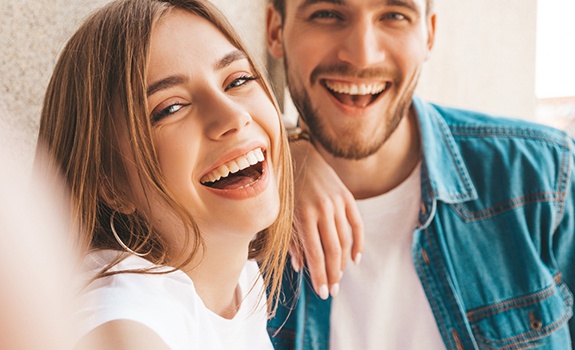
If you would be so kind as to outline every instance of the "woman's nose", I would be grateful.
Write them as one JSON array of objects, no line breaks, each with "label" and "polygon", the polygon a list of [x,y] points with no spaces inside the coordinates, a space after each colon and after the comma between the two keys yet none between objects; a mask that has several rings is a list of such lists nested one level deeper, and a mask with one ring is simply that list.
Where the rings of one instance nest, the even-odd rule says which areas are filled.
[{"label": "woman's nose", "polygon": [[242,104],[234,100],[223,93],[208,101],[208,106],[205,111],[206,128],[207,137],[216,140],[239,133],[242,129],[251,124],[252,120],[250,113],[246,110]]}]

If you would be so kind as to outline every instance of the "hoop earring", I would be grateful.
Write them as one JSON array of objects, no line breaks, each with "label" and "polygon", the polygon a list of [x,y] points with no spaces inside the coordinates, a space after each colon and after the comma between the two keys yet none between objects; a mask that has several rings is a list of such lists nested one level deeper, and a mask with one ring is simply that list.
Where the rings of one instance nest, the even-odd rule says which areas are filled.
[{"label": "hoop earring", "polygon": [[130,253],[140,257],[142,257],[146,256],[151,253],[153,249],[150,249],[148,252],[144,253],[140,253],[135,251],[130,248],[122,241],[117,233],[115,228],[114,225],[114,219],[116,211],[114,211],[110,216],[110,226],[113,234],[115,238],[118,243],[122,248]]}]

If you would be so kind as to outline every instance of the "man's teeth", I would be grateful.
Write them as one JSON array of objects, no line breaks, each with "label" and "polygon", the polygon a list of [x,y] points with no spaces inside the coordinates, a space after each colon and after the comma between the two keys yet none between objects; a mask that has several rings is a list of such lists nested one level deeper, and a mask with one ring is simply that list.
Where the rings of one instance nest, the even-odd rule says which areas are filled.
[{"label": "man's teeth", "polygon": [[232,174],[245,169],[260,162],[264,161],[264,155],[262,150],[259,148],[249,152],[246,154],[224,164],[220,166],[204,176],[200,181],[202,183],[214,182],[226,177]]},{"label": "man's teeth", "polygon": [[335,92],[340,93],[352,95],[369,95],[378,94],[385,90],[387,83],[361,84],[353,84],[338,82],[326,81],[325,83],[326,87]]}]

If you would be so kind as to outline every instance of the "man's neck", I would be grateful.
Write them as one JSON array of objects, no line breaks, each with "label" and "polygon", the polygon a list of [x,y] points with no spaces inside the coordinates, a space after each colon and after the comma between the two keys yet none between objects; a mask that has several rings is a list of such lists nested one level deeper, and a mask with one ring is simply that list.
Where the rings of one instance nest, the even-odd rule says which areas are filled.
[{"label": "man's neck", "polygon": [[375,154],[360,160],[351,160],[334,157],[318,145],[318,149],[324,158],[333,168],[356,199],[362,199],[369,198],[386,193],[402,183],[412,172],[421,159],[421,142],[417,118],[413,109],[408,116],[402,119],[397,128],[381,148]]}]

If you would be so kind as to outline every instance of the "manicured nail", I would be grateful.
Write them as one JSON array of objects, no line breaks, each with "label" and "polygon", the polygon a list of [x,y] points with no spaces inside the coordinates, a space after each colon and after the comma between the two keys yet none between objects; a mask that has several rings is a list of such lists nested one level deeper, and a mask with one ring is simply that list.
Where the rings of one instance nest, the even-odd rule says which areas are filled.
[{"label": "manicured nail", "polygon": [[327,285],[322,285],[319,290],[319,296],[322,300],[326,300],[329,296],[329,293]]},{"label": "manicured nail", "polygon": [[362,257],[362,254],[361,253],[357,253],[354,259],[354,263],[357,265],[359,265],[361,261]]},{"label": "manicured nail", "polygon": [[300,268],[298,261],[295,258],[291,257],[291,261],[292,267],[293,268],[295,272],[299,272]]},{"label": "manicured nail", "polygon": [[336,297],[338,295],[339,291],[339,285],[340,284],[336,283],[331,286],[330,294],[332,297]]}]

